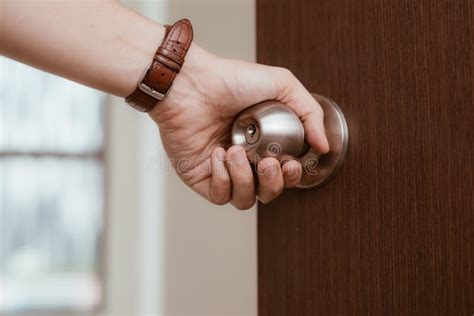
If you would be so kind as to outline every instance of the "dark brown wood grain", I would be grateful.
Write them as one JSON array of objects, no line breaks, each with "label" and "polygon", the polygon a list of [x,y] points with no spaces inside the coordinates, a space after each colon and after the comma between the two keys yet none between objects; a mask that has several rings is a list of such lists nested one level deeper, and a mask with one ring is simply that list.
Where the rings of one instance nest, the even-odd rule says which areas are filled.
[{"label": "dark brown wood grain", "polygon": [[347,0],[257,0],[258,62],[288,67],[311,91],[329,96],[341,105],[348,121],[350,132],[350,146],[346,160],[338,175],[327,185],[317,190],[290,190],[270,205],[259,205],[258,218],[259,315],[474,315],[474,238],[473,234],[474,200],[473,168],[474,120],[474,1],[464,0],[363,0],[359,1]]}]

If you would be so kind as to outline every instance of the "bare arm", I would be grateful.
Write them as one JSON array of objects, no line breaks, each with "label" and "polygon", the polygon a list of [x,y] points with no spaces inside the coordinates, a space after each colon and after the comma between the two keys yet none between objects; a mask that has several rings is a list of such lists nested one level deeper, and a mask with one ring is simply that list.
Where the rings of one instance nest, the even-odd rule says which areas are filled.
[{"label": "bare arm", "polygon": [[[222,204],[229,202],[240,209],[247,209],[254,204],[257,196],[265,203],[277,197],[285,187],[293,187],[299,182],[302,172],[301,164],[294,160],[282,164],[274,158],[266,158],[259,162],[257,177],[253,174],[244,150],[239,145],[228,148],[229,138],[229,128],[235,115],[247,107],[266,100],[278,100],[294,110],[303,122],[306,138],[312,148],[321,153],[328,152],[328,145],[324,131],[322,110],[319,105],[299,81],[286,69],[220,58],[209,53],[193,43],[187,55],[186,60],[167,97],[154,108],[150,115],[159,127],[163,144],[178,174],[187,185],[213,203]],[[20,1],[0,0],[0,53],[11,58],[80,83],[124,98],[133,91],[142,72],[151,62],[154,54],[164,35],[163,26],[136,13],[115,1]]]},{"label": "bare arm", "polygon": [[139,15],[121,4],[114,1],[8,1],[0,1],[0,35],[1,41],[0,52],[8,57],[86,85],[115,95],[124,97],[132,91],[141,73],[150,62],[156,49],[159,45],[164,34],[164,28],[159,24]]}]

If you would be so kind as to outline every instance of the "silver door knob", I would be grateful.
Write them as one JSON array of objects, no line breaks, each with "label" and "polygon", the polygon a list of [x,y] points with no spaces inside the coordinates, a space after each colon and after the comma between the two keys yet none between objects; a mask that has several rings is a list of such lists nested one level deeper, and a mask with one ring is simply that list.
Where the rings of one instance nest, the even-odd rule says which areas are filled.
[{"label": "silver door knob", "polygon": [[280,161],[291,159],[296,159],[300,161],[303,167],[303,176],[297,187],[306,188],[320,186],[329,180],[336,172],[342,163],[348,146],[348,130],[344,115],[336,103],[328,98],[318,95],[312,94],[324,110],[324,124],[330,147],[329,153],[319,156],[309,148],[305,141],[304,129],[302,123],[296,114],[288,107],[277,101],[266,101],[253,106],[240,113],[235,120],[232,129],[232,144],[243,146],[251,163],[255,165],[262,159],[268,157],[274,157]]}]

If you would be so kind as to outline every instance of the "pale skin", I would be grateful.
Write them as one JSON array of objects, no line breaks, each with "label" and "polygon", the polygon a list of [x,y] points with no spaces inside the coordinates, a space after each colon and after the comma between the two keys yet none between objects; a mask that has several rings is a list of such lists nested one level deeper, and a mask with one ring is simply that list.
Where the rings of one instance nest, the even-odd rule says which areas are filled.
[{"label": "pale skin", "polygon": [[[265,203],[272,201],[281,193],[284,187],[294,187],[301,178],[302,168],[299,162],[291,160],[282,164],[274,158],[266,158],[260,161],[254,174],[248,161],[244,149],[239,146],[228,147],[231,124],[236,115],[245,108],[266,100],[277,100],[294,110],[303,122],[307,142],[318,154],[326,153],[329,149],[323,126],[323,110],[299,81],[287,69],[217,57],[193,43],[187,55],[186,60],[168,96],[148,114],[158,125],[164,147],[178,174],[187,185],[212,203],[221,205],[229,202],[238,209],[247,209],[253,206],[257,198]],[[136,13],[116,1],[0,1],[0,54],[116,96],[125,97],[133,91],[142,72],[149,65],[164,34],[163,26]]]}]

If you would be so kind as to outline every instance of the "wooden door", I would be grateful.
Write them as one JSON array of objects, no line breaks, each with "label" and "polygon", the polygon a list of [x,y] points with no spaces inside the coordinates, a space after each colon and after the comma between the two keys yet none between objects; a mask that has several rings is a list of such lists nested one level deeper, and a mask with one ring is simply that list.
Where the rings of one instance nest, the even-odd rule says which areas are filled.
[{"label": "wooden door", "polygon": [[344,165],[332,182],[317,190],[289,190],[273,203],[258,206],[258,231],[259,315],[474,315],[474,239],[473,233],[474,193],[473,174],[474,146],[474,0],[257,0],[258,62],[288,67],[312,91],[328,96],[339,103],[346,116],[350,132],[349,148]]}]

